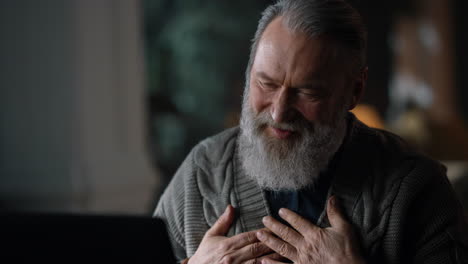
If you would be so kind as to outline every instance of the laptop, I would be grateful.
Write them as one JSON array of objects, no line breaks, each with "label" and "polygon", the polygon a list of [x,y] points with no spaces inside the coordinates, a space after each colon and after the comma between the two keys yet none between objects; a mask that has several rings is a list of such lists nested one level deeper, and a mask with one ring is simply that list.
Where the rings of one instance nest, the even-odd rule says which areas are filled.
[{"label": "laptop", "polygon": [[0,213],[0,263],[20,263],[26,261],[33,261],[37,263],[176,263],[173,254],[164,222],[161,219],[139,216],[101,215],[45,213]]}]

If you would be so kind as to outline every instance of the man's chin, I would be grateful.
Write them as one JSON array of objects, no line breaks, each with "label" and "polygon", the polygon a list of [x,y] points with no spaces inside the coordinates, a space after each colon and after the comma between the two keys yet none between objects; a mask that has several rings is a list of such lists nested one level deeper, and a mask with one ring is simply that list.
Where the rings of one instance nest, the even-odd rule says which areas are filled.
[{"label": "man's chin", "polygon": [[297,145],[297,141],[293,139],[279,139],[274,137],[266,136],[262,139],[262,149],[263,151],[258,154],[266,157],[270,160],[275,160],[275,162],[283,161],[292,155]]}]

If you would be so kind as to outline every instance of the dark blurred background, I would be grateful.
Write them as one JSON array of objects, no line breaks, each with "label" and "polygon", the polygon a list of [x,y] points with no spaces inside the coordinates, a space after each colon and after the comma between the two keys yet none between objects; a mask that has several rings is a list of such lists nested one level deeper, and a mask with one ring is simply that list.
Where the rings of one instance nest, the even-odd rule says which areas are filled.
[{"label": "dark blurred background", "polygon": [[[246,0],[230,1],[208,0],[42,0],[5,0],[0,2],[0,32],[2,36],[0,47],[0,208],[7,210],[24,210],[151,214],[159,197],[175,171],[192,147],[202,139],[238,123],[245,71],[250,45],[261,12],[272,0]],[[461,199],[468,205],[468,92],[465,88],[468,84],[468,37],[466,33],[468,2],[464,0],[399,0],[389,1],[349,0],[361,12],[369,30],[368,62],[369,66],[369,80],[365,98],[353,113],[368,125],[393,131],[427,154],[448,166],[448,175]]]}]

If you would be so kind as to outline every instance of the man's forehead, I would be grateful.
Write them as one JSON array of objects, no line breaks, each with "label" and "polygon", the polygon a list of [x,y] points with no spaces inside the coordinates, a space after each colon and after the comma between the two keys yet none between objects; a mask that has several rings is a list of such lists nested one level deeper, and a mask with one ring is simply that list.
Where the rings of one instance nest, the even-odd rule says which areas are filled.
[{"label": "man's forehead", "polygon": [[331,40],[325,36],[310,36],[302,32],[295,32],[288,28],[281,17],[277,17],[266,28],[258,44],[256,58],[254,63],[256,68],[260,68],[264,71],[274,71],[290,69],[297,71],[306,71],[310,78],[315,78],[327,74],[336,62],[336,50],[335,46]]}]

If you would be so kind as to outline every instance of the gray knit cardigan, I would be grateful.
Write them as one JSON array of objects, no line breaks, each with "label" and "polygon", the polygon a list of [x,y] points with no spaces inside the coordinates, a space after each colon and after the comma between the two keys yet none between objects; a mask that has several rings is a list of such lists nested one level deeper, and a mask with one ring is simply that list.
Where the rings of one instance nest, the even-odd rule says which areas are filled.
[{"label": "gray knit cardigan", "polygon": [[[369,128],[352,117],[347,138],[343,144],[341,157],[328,195],[336,195],[346,217],[354,227],[360,238],[362,255],[371,263],[467,263],[466,256],[468,250],[466,220],[460,205],[445,174],[445,168],[438,163],[413,151],[398,137],[388,132]],[[253,180],[246,175],[241,168],[236,152],[239,128],[232,128],[199,143],[190,153],[173,178],[159,202],[154,215],[165,220],[176,257],[179,261],[194,254],[205,233],[223,212],[229,203],[236,208],[236,219],[227,236],[262,228],[261,218],[270,214],[268,205],[263,192]],[[324,209],[317,224],[322,227],[330,226]]]}]

